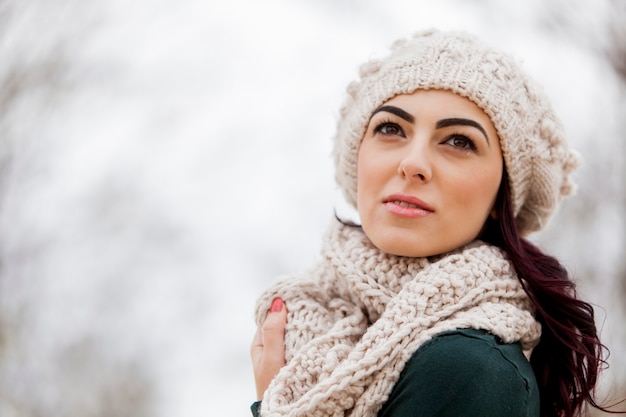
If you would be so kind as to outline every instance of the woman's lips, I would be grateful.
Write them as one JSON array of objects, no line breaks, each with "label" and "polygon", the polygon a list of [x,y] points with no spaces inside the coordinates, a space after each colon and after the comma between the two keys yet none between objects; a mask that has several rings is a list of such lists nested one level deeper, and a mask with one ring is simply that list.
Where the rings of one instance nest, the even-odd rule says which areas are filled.
[{"label": "woman's lips", "polygon": [[398,216],[408,218],[419,218],[427,216],[433,213],[434,209],[429,205],[416,197],[405,194],[392,194],[384,199],[383,203],[387,210],[391,213]]}]

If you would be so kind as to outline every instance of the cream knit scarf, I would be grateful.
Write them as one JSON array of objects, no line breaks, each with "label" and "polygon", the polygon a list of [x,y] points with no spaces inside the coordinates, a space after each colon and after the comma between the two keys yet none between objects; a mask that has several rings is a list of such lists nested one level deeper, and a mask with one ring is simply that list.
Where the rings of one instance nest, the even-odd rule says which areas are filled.
[{"label": "cream knit scarf", "polygon": [[477,241],[451,253],[434,258],[407,258],[385,254],[372,245],[360,228],[345,226],[336,221],[331,227],[325,238],[320,262],[305,274],[278,280],[258,301],[256,311],[257,325],[263,322],[273,298],[280,296],[289,308],[285,340],[287,363],[273,380],[266,392],[261,407],[261,416],[375,416],[388,397],[406,362],[421,345],[439,333],[460,328],[484,329],[498,336],[506,343],[520,341],[525,350],[531,350],[540,337],[540,326],[533,317],[531,304],[522,288],[510,263],[500,249]]}]

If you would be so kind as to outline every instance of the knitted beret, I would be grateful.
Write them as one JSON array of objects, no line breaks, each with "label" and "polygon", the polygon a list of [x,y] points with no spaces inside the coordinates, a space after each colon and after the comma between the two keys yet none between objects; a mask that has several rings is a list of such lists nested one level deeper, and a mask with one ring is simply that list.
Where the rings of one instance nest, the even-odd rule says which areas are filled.
[{"label": "knitted beret", "polygon": [[516,224],[522,237],[543,228],[564,197],[573,193],[576,188],[568,175],[581,163],[578,154],[568,148],[561,125],[547,99],[539,87],[530,80],[513,58],[488,46],[473,36],[462,32],[445,32],[430,30],[417,33],[412,38],[396,41],[386,59],[369,61],[360,68],[360,80],[352,82],[347,89],[348,97],[341,110],[335,141],[334,153],[336,168],[336,180],[348,202],[356,207],[357,179],[357,154],[372,113],[385,102],[399,94],[410,94],[419,89],[432,89],[449,90],[474,102],[489,116],[498,133],[510,187]]}]

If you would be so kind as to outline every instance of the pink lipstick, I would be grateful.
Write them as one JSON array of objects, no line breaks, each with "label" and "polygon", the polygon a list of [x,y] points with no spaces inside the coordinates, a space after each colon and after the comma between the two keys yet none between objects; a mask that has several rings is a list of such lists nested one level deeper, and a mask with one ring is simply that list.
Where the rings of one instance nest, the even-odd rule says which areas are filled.
[{"label": "pink lipstick", "polygon": [[383,201],[383,203],[388,211],[393,214],[401,217],[410,218],[419,218],[427,216],[433,213],[434,209],[429,205],[423,201],[411,195],[398,193],[387,196]]}]

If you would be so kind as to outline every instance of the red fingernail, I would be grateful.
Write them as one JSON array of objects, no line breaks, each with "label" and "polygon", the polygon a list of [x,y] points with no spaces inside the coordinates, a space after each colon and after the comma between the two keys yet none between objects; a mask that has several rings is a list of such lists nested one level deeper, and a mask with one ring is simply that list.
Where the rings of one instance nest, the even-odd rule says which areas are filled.
[{"label": "red fingernail", "polygon": [[275,298],[272,303],[271,305],[270,312],[280,312],[282,309],[283,302],[281,298]]}]

